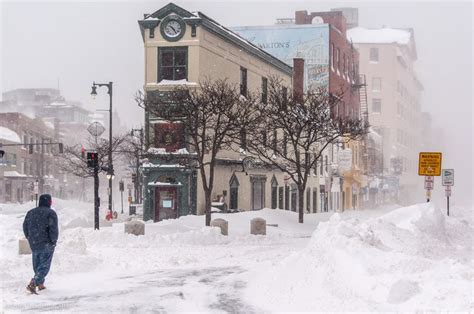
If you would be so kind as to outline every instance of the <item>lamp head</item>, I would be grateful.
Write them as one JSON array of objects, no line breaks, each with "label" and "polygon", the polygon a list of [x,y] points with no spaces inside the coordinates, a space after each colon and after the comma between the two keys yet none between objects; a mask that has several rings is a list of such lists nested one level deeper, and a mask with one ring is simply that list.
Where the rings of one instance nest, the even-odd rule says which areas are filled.
[{"label": "lamp head", "polygon": [[91,95],[94,100],[97,95],[97,91],[96,90],[97,86],[94,84],[93,83],[92,88]]}]

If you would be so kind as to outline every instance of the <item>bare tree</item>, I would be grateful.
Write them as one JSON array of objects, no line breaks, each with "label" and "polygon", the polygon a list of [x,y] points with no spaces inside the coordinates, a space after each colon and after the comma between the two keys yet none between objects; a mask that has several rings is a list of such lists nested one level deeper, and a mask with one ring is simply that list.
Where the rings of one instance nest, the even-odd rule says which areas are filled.
[{"label": "bare tree", "polygon": [[222,149],[231,149],[234,138],[238,137],[241,132],[243,124],[248,123],[249,119],[246,118],[253,109],[250,101],[246,98],[241,96],[238,88],[225,80],[212,81],[208,79],[200,83],[198,88],[190,88],[186,86],[179,86],[167,94],[167,99],[157,99],[153,101],[142,99],[138,95],[138,102],[150,113],[165,120],[184,123],[185,127],[185,143],[193,154],[191,158],[182,159],[178,162],[186,163],[199,170],[201,180],[205,196],[205,224],[209,227],[211,219],[211,199],[214,183],[217,155]]},{"label": "bare tree", "polygon": [[269,81],[268,102],[256,104],[259,117],[253,121],[253,125],[248,130],[248,146],[250,153],[263,163],[278,169],[287,174],[296,185],[298,189],[298,209],[299,213],[298,222],[303,223],[304,194],[311,169],[315,167],[325,148],[342,139],[346,140],[355,139],[366,133],[368,126],[358,117],[340,117],[335,115],[335,109],[341,101],[342,96],[329,93],[324,89],[309,91],[300,95],[287,95],[286,90],[279,79],[274,78]]},{"label": "bare tree", "polygon": [[[81,145],[77,144],[70,146],[66,145],[64,148],[64,153],[59,155],[58,164],[59,169],[67,173],[70,173],[81,178],[93,177],[93,169],[87,166],[87,158],[83,154]],[[108,166],[108,161],[109,141],[100,137],[96,142],[94,137],[88,137],[86,143],[87,150],[98,152],[98,159],[99,169]],[[112,153],[116,152],[121,149],[121,146],[127,136],[116,136],[112,138]],[[114,155],[113,160],[117,159],[119,155]]]}]

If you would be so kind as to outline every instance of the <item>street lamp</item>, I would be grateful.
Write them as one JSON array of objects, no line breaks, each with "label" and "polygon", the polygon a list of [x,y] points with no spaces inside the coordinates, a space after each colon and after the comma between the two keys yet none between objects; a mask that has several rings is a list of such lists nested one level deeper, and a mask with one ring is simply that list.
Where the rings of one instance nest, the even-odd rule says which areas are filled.
[{"label": "street lamp", "polygon": [[112,211],[112,180],[114,176],[114,172],[112,160],[112,102],[113,82],[105,83],[97,83],[93,82],[92,88],[91,95],[94,99],[97,94],[97,87],[107,86],[110,101],[109,112],[109,142],[108,161],[108,165],[107,178],[109,182],[109,192],[108,203],[109,201],[108,208],[111,213]]}]

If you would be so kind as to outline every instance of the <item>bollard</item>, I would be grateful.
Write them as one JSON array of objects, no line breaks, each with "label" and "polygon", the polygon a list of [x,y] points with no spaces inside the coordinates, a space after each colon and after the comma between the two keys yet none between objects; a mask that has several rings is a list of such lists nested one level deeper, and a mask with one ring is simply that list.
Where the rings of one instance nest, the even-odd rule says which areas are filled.
[{"label": "bollard", "polygon": [[21,238],[23,239],[19,239],[19,254],[22,255],[32,254],[32,253],[28,240],[25,238]]},{"label": "bollard", "polygon": [[221,218],[218,218],[211,221],[210,226],[215,227],[219,227],[221,231],[221,234],[227,236],[228,234],[228,222],[225,220]]},{"label": "bollard", "polygon": [[124,225],[124,229],[125,233],[132,234],[136,235],[136,236],[140,235],[144,235],[145,231],[145,225],[143,222],[135,220],[127,222]]},{"label": "bollard", "polygon": [[265,219],[261,218],[255,218],[251,220],[251,224],[250,229],[251,234],[256,235],[266,235],[266,223]]}]

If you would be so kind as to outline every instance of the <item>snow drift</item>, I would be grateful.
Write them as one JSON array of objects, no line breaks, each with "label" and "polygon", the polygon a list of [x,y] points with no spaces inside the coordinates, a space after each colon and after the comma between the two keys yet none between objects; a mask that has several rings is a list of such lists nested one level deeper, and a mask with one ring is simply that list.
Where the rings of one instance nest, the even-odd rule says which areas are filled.
[{"label": "snow drift", "polygon": [[361,221],[355,218],[343,221],[338,213],[334,214],[329,221],[320,223],[306,248],[293,254],[278,264],[268,269],[268,265],[256,271],[255,280],[250,282],[246,294],[248,300],[271,311],[346,311],[463,310],[472,309],[470,293],[472,286],[472,222],[458,218],[446,217],[444,213],[429,204],[423,204],[398,209],[380,217]]}]

